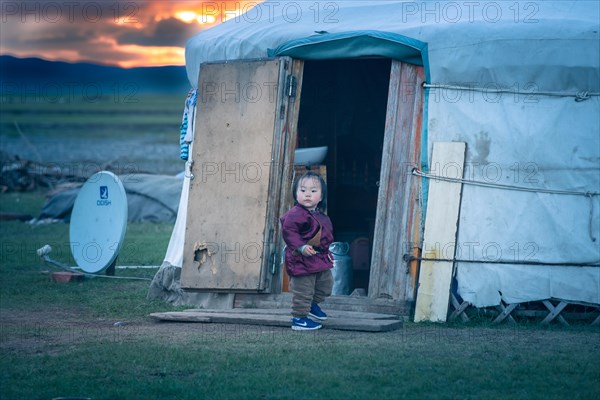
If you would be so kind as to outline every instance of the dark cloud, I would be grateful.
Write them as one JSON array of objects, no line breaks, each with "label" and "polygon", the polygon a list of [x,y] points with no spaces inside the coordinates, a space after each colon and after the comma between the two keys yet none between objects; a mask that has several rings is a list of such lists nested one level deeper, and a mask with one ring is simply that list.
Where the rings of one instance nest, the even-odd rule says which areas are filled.
[{"label": "dark cloud", "polygon": [[30,48],[55,48],[76,47],[84,43],[88,43],[94,39],[97,33],[91,30],[71,29],[64,29],[66,30],[58,31],[54,30],[33,38],[28,39],[25,37],[20,38],[20,45]]},{"label": "dark cloud", "polygon": [[168,18],[152,24],[148,24],[143,31],[131,29],[115,36],[119,44],[132,44],[144,46],[176,46],[180,47],[184,46],[187,39],[199,31],[198,23],[186,23],[174,18]]}]

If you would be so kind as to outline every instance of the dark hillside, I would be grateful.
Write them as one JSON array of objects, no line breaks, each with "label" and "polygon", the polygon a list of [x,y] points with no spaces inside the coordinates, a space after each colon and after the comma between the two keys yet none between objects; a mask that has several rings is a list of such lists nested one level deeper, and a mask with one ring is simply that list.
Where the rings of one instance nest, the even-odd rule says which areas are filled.
[{"label": "dark hillside", "polygon": [[84,91],[89,97],[99,92],[104,94],[115,93],[158,94],[186,94],[189,88],[185,66],[142,67],[126,69],[113,66],[100,65],[89,63],[70,63],[46,60],[35,58],[18,58],[3,54],[0,58],[0,92],[5,95],[37,94],[41,91],[46,91],[48,96],[52,93],[68,91],[76,94]]}]

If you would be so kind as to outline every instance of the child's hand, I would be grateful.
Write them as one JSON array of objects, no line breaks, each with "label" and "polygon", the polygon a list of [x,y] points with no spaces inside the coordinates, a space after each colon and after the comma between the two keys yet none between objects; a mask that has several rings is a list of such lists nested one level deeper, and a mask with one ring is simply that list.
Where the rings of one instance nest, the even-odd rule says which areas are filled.
[{"label": "child's hand", "polygon": [[317,252],[311,245],[307,245],[302,248],[302,255],[309,257],[314,255],[318,253]]}]

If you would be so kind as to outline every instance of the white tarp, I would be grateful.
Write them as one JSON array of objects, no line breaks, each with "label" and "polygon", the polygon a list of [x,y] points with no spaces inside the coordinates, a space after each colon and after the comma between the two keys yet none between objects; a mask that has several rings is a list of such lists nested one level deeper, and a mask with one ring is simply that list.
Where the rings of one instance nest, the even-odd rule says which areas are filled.
[{"label": "white tarp", "polygon": [[[119,176],[124,186],[127,196],[129,222],[174,222],[178,216],[178,204],[185,199],[181,196],[181,179],[175,176],[137,173]],[[69,221],[72,209],[80,189],[81,183],[75,187],[72,185],[66,186],[64,190],[57,189],[46,201],[37,220],[46,220],[51,219]],[[187,204],[187,193],[185,200]]]},{"label": "white tarp", "polygon": [[[597,263],[600,258],[600,198],[577,195],[514,191],[500,188],[482,187],[464,184],[455,258],[470,261],[457,264],[458,292],[463,299],[477,306],[496,306],[501,299],[508,303],[557,298],[570,301],[600,304],[600,267],[489,264],[471,263],[478,260],[519,262],[578,263]],[[575,193],[598,192],[600,187],[599,155],[600,151],[599,121],[597,117],[600,106],[598,96],[578,103],[573,98],[537,96],[532,103],[517,100],[511,95],[504,94],[498,101],[486,101],[484,93],[447,92],[446,97],[464,96],[459,102],[432,101],[430,92],[428,131],[430,141],[451,140],[467,142],[467,158],[462,172],[454,166],[429,165],[431,174],[531,189],[565,190]],[[443,257],[453,258],[455,243],[439,244]]]},{"label": "white tarp", "polygon": [[[600,7],[598,2],[443,2],[350,1],[312,2],[265,2],[244,16],[231,20],[190,39],[186,48],[186,63],[190,83],[196,84],[200,66],[203,62],[267,57],[267,52],[289,41],[312,36],[317,31],[336,33],[363,30],[373,30],[401,35],[426,43],[423,59],[428,84],[435,86],[426,90],[423,141],[425,155],[434,141],[462,141],[467,143],[467,159],[463,177],[488,183],[577,192],[598,192],[600,187],[600,44],[599,23]],[[589,196],[524,192],[464,185],[457,243],[440,243],[442,254],[452,258],[454,248],[458,246],[457,258],[468,260],[512,260],[514,264],[457,263],[458,293],[475,306],[496,306],[502,298],[509,303],[554,298],[600,304],[600,267],[517,265],[521,261],[556,263],[597,263],[600,259],[600,201],[597,195]],[[432,172],[457,178],[451,166],[429,166]],[[440,87],[436,85],[458,85],[460,90]]]}]

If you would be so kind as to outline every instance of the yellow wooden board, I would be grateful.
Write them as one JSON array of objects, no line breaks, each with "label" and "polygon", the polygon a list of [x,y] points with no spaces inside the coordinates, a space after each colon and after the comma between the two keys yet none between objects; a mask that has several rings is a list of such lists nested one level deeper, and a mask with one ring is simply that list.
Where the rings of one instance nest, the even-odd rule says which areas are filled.
[{"label": "yellow wooden board", "polygon": [[[438,180],[431,178],[429,182],[429,187],[422,254],[424,258],[447,258],[442,255],[439,250],[450,245],[455,245],[462,187],[461,183]],[[444,261],[422,261],[420,269],[418,289],[414,321],[445,322],[447,316],[451,281],[453,270],[453,263]],[[430,170],[439,174],[449,170],[456,171],[457,167],[463,171],[466,145],[462,142],[434,142]]]}]

